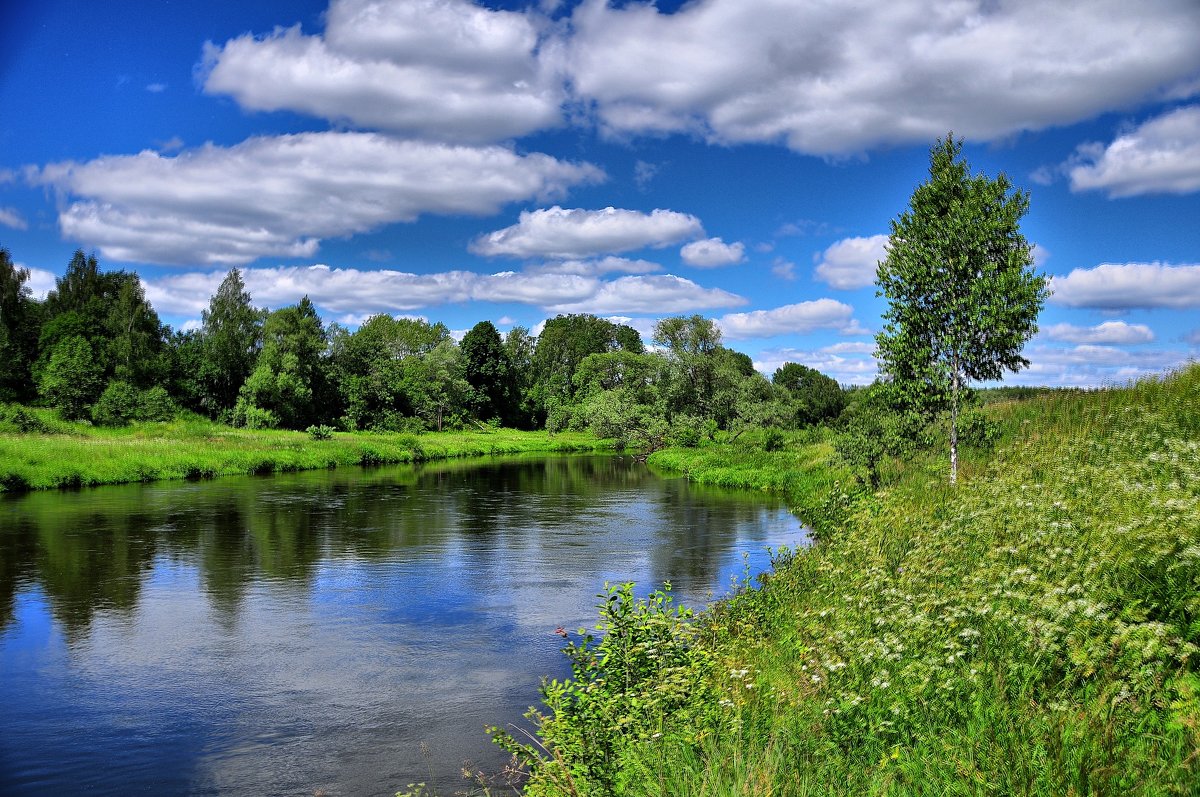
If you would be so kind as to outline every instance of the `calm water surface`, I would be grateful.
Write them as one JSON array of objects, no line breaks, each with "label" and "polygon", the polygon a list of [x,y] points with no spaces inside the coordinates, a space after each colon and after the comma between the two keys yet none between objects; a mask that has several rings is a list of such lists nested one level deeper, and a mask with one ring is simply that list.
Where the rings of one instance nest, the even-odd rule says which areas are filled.
[{"label": "calm water surface", "polygon": [[505,761],[483,732],[484,725],[514,723],[537,700],[540,675],[568,672],[554,628],[591,626],[604,581],[637,580],[643,592],[669,579],[679,600],[696,607],[727,590],[733,577],[768,567],[767,547],[804,545],[806,532],[784,508],[760,496],[703,489],[679,479],[663,479],[624,458],[563,457],[324,472],[34,494],[0,501],[0,794],[391,794],[411,781],[426,781],[448,795],[469,785],[459,774],[465,761],[493,772]]}]

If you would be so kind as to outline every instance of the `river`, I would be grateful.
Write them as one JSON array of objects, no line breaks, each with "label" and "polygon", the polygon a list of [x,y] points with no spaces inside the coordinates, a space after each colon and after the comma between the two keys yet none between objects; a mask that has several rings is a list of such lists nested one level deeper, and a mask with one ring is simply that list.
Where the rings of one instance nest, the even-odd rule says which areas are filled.
[{"label": "river", "polygon": [[729,589],[731,580],[769,567],[768,547],[806,545],[806,530],[776,500],[760,495],[701,488],[680,478],[663,478],[625,457],[571,456],[468,461],[372,469],[347,469],[181,483],[157,483],[0,498],[0,794],[309,795],[390,795],[419,780],[446,796],[471,786],[460,774],[464,764],[493,773],[506,759],[483,732],[486,725],[516,723],[537,698],[540,676],[567,674],[556,627],[592,626],[604,581],[636,581],[642,593],[669,580],[679,601],[698,608]]}]

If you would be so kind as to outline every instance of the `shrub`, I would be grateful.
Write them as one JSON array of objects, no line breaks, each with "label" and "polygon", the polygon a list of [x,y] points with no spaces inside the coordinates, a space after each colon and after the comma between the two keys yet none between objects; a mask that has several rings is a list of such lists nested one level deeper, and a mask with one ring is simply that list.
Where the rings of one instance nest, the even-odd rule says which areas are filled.
[{"label": "shrub", "polygon": [[670,437],[672,443],[677,446],[688,448],[694,448],[699,446],[702,438],[702,431],[698,418],[685,417],[677,420],[672,426]]},{"label": "shrub", "polygon": [[243,397],[239,397],[232,414],[231,421],[233,426],[242,427],[249,429],[267,429],[276,428],[279,424],[279,418],[273,411],[255,406]]},{"label": "shrub", "polygon": [[33,433],[38,434],[46,434],[51,432],[50,428],[41,419],[24,408],[16,405],[5,407],[0,407],[0,427],[6,431],[10,428],[15,432],[23,434]]},{"label": "shrub", "polygon": [[118,380],[110,382],[93,406],[91,412],[93,422],[98,425],[118,427],[127,425],[138,417],[140,409],[140,398],[136,389],[126,382]]},{"label": "shrub", "polygon": [[770,427],[764,430],[763,439],[763,449],[768,452],[773,452],[783,450],[787,439],[781,429]]},{"label": "shrub", "polygon": [[960,415],[958,427],[959,442],[965,446],[969,446],[986,451],[990,451],[998,441],[1001,433],[999,424],[977,411],[973,410]]},{"label": "shrub", "polygon": [[148,421],[169,421],[175,417],[177,409],[167,390],[160,385],[142,392],[139,398],[140,403],[137,419]]},{"label": "shrub", "polygon": [[319,441],[331,439],[334,431],[333,427],[325,425],[311,425],[306,430],[312,440]]}]

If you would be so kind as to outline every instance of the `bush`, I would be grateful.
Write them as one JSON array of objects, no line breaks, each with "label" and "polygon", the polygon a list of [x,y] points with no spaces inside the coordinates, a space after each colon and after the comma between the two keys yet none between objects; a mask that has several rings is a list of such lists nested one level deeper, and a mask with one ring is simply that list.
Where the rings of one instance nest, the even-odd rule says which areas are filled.
[{"label": "bush", "polygon": [[785,446],[786,440],[784,433],[778,428],[770,427],[764,430],[763,439],[763,449],[768,452],[773,452],[782,450]]},{"label": "bush", "polygon": [[168,421],[173,419],[177,413],[177,409],[167,390],[161,386],[156,386],[140,393],[139,401],[140,405],[137,419],[148,421]]},{"label": "bush", "polygon": [[331,439],[334,431],[333,427],[325,425],[311,425],[306,430],[312,440],[319,441]]},{"label": "bush", "polygon": [[118,380],[111,381],[91,408],[92,421],[98,425],[115,427],[127,425],[138,417],[140,409],[140,398],[136,389],[126,382]]},{"label": "bush", "polygon": [[676,420],[672,427],[670,438],[672,444],[686,448],[695,448],[699,446],[702,438],[702,431],[698,419],[689,417]]},{"label": "bush", "polygon": [[14,432],[22,434],[45,434],[50,433],[50,429],[40,418],[17,405],[6,407],[0,407],[0,430],[6,431],[10,429]]},{"label": "bush", "polygon": [[987,451],[992,450],[999,439],[1001,432],[999,424],[977,411],[969,411],[959,416],[958,427],[959,442],[963,445]]},{"label": "bush", "polygon": [[270,410],[258,407],[248,401],[244,397],[240,397],[235,405],[231,419],[232,425],[249,429],[269,429],[279,427],[279,417]]}]

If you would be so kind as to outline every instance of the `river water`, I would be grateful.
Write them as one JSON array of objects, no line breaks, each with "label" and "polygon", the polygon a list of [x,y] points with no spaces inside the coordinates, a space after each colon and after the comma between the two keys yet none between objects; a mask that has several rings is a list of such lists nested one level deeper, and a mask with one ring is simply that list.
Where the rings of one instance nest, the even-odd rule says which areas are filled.
[{"label": "river water", "polygon": [[642,593],[669,580],[677,599],[696,608],[728,590],[731,580],[769,567],[767,548],[807,544],[805,530],[777,501],[758,495],[699,488],[680,478],[662,478],[626,458],[585,456],[453,462],[414,467],[336,470],[198,482],[136,485],[0,498],[0,794],[309,795],[390,795],[419,780],[447,796],[472,785],[460,775],[464,764],[494,773],[506,760],[482,729],[517,722],[537,700],[540,676],[568,673],[556,627],[592,626],[604,581],[636,581]]}]

